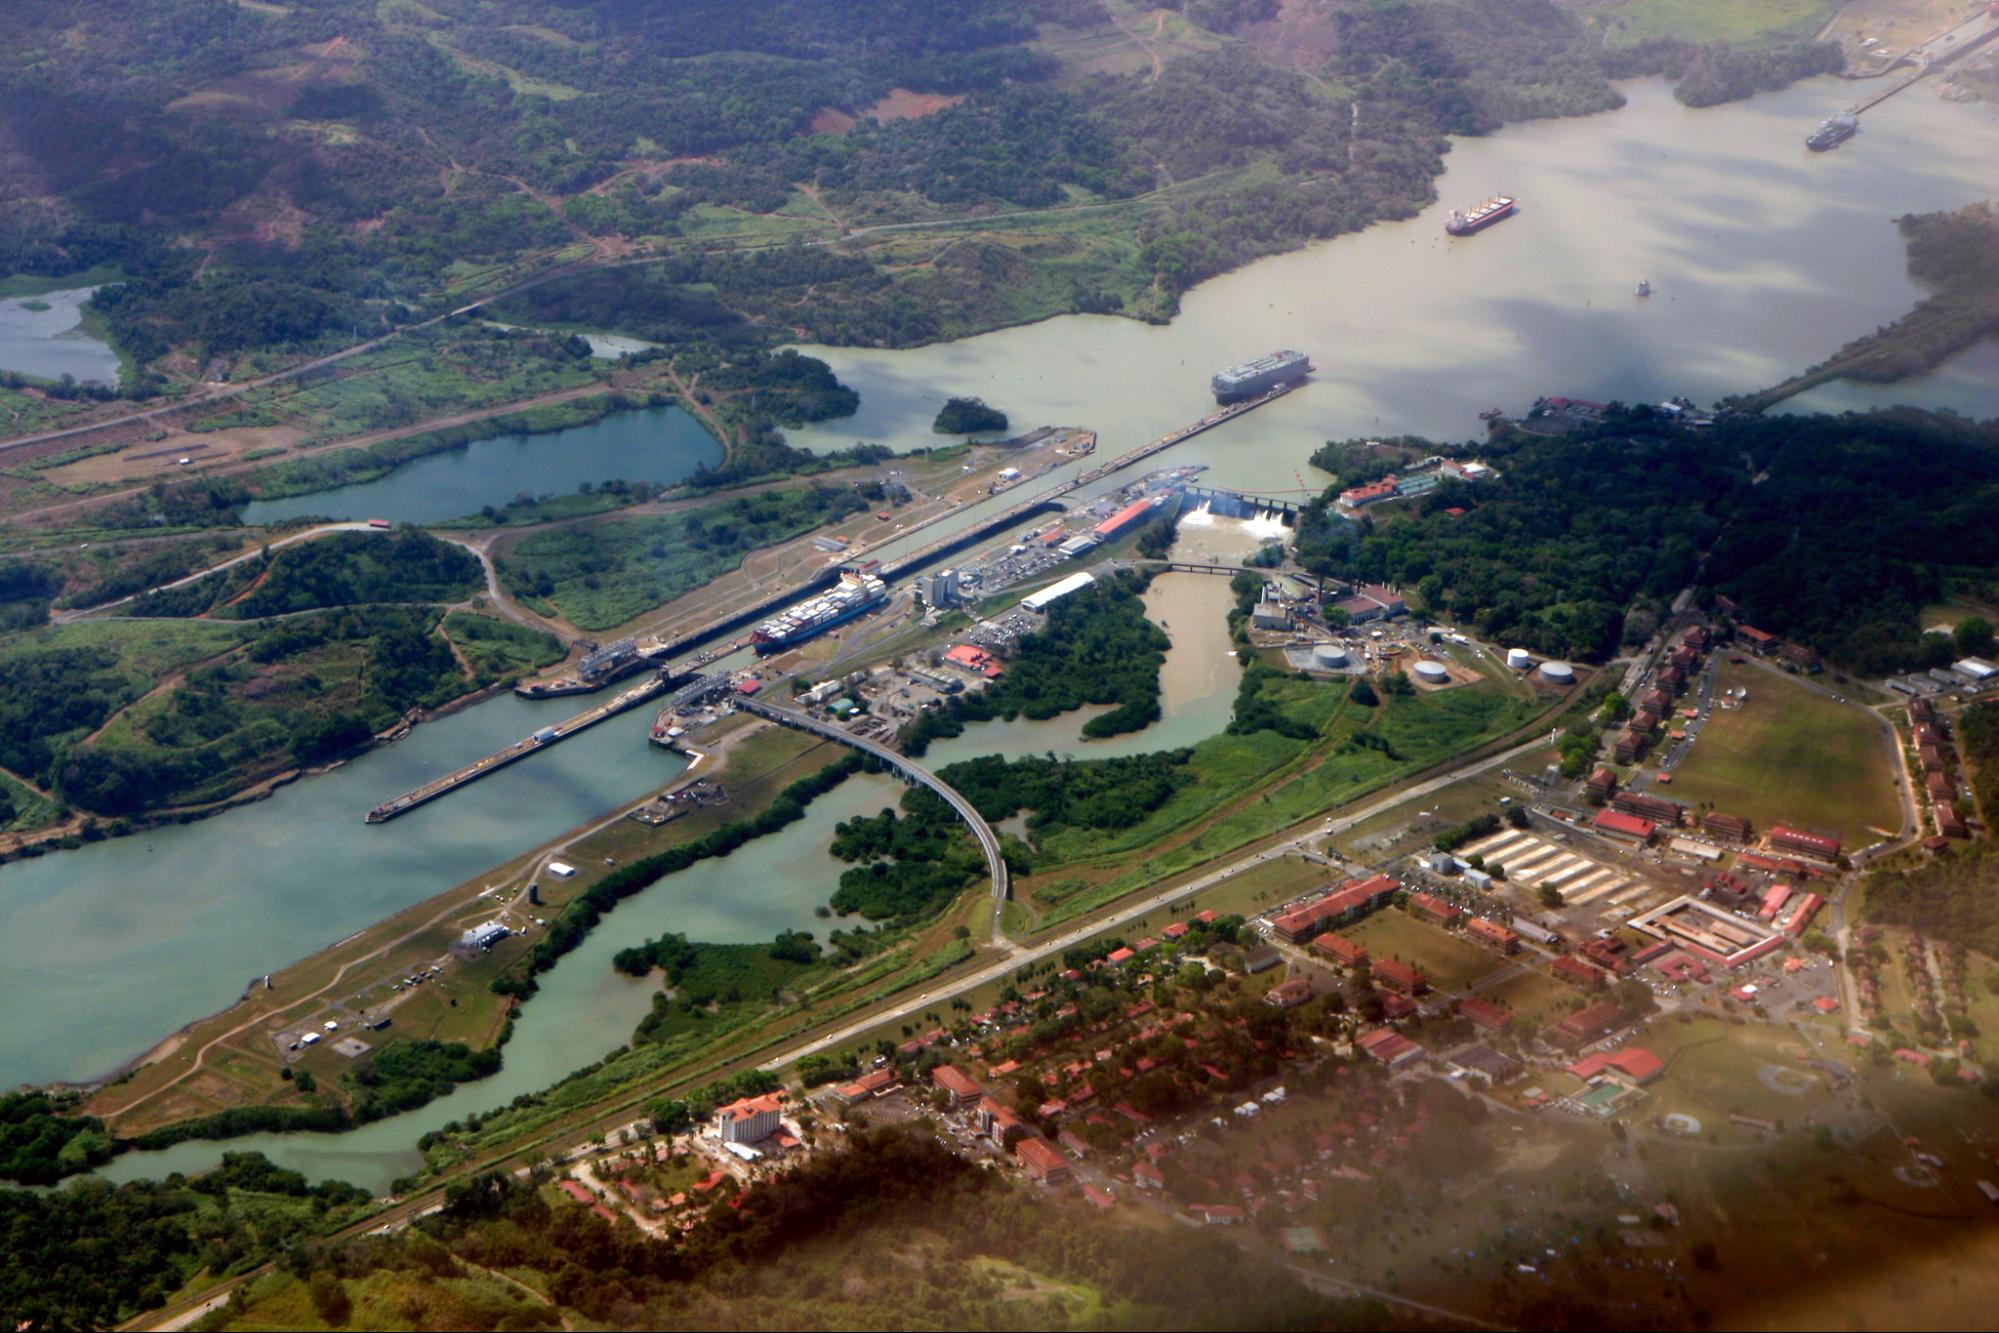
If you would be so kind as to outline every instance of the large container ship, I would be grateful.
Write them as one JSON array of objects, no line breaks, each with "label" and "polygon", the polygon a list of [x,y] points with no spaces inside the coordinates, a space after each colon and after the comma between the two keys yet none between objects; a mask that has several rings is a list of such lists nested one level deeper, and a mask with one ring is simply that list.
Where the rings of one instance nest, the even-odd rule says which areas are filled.
[{"label": "large container ship", "polygon": [[1453,210],[1446,223],[1446,232],[1454,237],[1474,234],[1512,215],[1517,210],[1517,199],[1499,194],[1470,210]]},{"label": "large container ship", "polygon": [[845,569],[835,587],[795,605],[759,624],[751,633],[752,644],[759,654],[770,654],[796,646],[827,630],[878,606],[886,599],[886,587],[882,580],[870,573]]},{"label": "large container ship", "polygon": [[1218,401],[1224,403],[1250,398],[1278,384],[1301,378],[1312,369],[1309,360],[1303,353],[1287,350],[1273,353],[1225,370],[1213,376],[1211,387]]},{"label": "large container ship", "polygon": [[1858,117],[1850,113],[1841,113],[1826,120],[1805,140],[1807,147],[1816,152],[1824,152],[1836,147],[1855,135],[1859,127]]}]

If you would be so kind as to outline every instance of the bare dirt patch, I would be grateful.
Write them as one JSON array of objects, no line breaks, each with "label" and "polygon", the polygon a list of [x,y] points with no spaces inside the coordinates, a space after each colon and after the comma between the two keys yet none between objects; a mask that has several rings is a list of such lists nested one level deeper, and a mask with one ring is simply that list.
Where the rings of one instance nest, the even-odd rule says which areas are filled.
[{"label": "bare dirt patch", "polygon": [[905,88],[894,88],[864,114],[880,121],[920,118],[935,113],[964,100],[964,94],[919,93]]},{"label": "bare dirt patch", "polygon": [[1275,19],[1247,25],[1238,33],[1267,63],[1310,75],[1322,70],[1338,49],[1335,5],[1329,0],[1284,0]]},{"label": "bare dirt patch", "polygon": [[816,111],[809,124],[809,130],[815,134],[828,134],[838,136],[843,136],[851,131],[857,123],[857,118],[853,114],[830,107],[826,107]]}]

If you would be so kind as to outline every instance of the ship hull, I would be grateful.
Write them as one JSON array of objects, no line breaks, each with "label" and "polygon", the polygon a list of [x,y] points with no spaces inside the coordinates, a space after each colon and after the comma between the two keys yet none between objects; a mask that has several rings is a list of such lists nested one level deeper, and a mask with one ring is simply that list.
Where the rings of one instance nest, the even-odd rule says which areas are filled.
[{"label": "ship hull", "polygon": [[800,645],[881,605],[887,599],[876,598],[840,612],[808,626],[801,627],[782,636],[771,636],[759,631],[752,635],[752,647],[761,656],[775,654]]},{"label": "ship hull", "polygon": [[1446,225],[1447,233],[1453,236],[1467,236],[1474,235],[1514,215],[1517,209],[1513,206],[1509,206],[1505,209],[1474,220],[1452,221]]},{"label": "ship hull", "polygon": [[1301,379],[1311,371],[1310,361],[1300,356],[1296,361],[1273,367],[1251,376],[1238,377],[1228,371],[1217,375],[1211,380],[1211,389],[1218,403],[1227,404],[1243,401],[1257,396],[1280,384]]}]

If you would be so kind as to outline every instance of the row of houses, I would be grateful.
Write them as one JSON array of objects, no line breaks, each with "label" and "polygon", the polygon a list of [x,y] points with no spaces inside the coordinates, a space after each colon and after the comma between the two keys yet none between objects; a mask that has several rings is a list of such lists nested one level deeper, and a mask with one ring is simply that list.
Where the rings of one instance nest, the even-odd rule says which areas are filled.
[{"label": "row of houses", "polygon": [[1926,698],[1917,697],[1909,700],[1908,713],[1917,762],[1922,771],[1923,790],[1930,806],[1939,839],[1969,839],[1971,830],[1956,808],[1959,789],[1954,773],[1957,761],[1956,748],[1948,735],[1948,722]]},{"label": "row of houses", "polygon": [[1618,762],[1631,763],[1641,758],[1654,742],[1660,729],[1673,716],[1675,700],[1699,671],[1701,660],[1710,645],[1710,633],[1704,626],[1695,625],[1685,630],[1679,641],[1665,657],[1653,676],[1650,687],[1640,698],[1633,715],[1613,743],[1613,752]]}]

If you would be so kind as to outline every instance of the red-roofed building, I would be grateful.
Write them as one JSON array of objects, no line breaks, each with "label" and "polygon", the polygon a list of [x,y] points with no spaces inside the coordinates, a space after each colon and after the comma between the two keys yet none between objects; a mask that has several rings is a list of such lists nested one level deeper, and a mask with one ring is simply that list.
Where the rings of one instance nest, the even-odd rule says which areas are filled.
[{"label": "red-roofed building", "polygon": [[1747,818],[1719,812],[1712,812],[1702,816],[1702,829],[1715,838],[1738,843],[1748,842],[1753,830],[1751,823]]},{"label": "red-roofed building", "polygon": [[968,1074],[954,1065],[946,1064],[933,1068],[930,1074],[931,1081],[948,1095],[953,1107],[961,1107],[975,1102],[984,1094],[981,1086]]},{"label": "red-roofed building", "polygon": [[894,1066],[890,1065],[864,1074],[856,1081],[837,1088],[833,1096],[843,1104],[851,1106],[888,1091],[900,1083],[900,1075]]},{"label": "red-roofed building", "polygon": [[1014,1154],[1031,1176],[1046,1183],[1061,1183],[1071,1175],[1071,1163],[1061,1152],[1042,1138],[1029,1136],[1020,1140],[1014,1147]]},{"label": "red-roofed building", "polygon": [[1375,983],[1383,989],[1411,996],[1417,996],[1426,993],[1429,988],[1428,978],[1418,969],[1397,959],[1387,958],[1373,962],[1371,974]]},{"label": "red-roofed building", "polygon": [[1593,827],[1599,834],[1619,840],[1645,844],[1651,840],[1656,827],[1652,821],[1627,814],[1618,810],[1606,808],[1598,811],[1593,821]]},{"label": "red-roofed building", "polygon": [[1579,957],[1572,955],[1563,955],[1555,960],[1550,972],[1555,978],[1588,991],[1602,989],[1607,976],[1603,970]]},{"label": "red-roofed building", "polygon": [[1172,922],[1162,930],[1163,937],[1168,940],[1177,941],[1189,933],[1190,928],[1185,922]]},{"label": "red-roofed building", "polygon": [[1157,510],[1151,500],[1139,500],[1125,507],[1095,526],[1092,533],[1103,541],[1111,541],[1135,525],[1149,518]]},{"label": "red-roofed building", "polygon": [[1313,996],[1313,990],[1309,981],[1302,979],[1294,979],[1283,982],[1272,988],[1265,996],[1266,1003],[1284,1009],[1294,1008],[1309,1002]]},{"label": "red-roofed building", "polygon": [[1608,767],[1598,767],[1590,774],[1585,783],[1586,789],[1606,803],[1612,798],[1618,789],[1619,783],[1616,773]]},{"label": "red-roofed building", "polygon": [[1392,1068],[1398,1067],[1423,1058],[1423,1049],[1391,1027],[1379,1027],[1361,1036],[1357,1043],[1365,1054]]},{"label": "red-roofed building", "polygon": [[564,1179],[558,1183],[558,1188],[564,1193],[577,1202],[584,1204],[593,1204],[595,1199],[588,1189],[578,1182],[570,1179]]},{"label": "red-roofed building", "polygon": [[758,1096],[743,1098],[719,1108],[716,1113],[718,1133],[724,1143],[752,1144],[769,1137],[779,1128],[783,1095],[781,1091]]},{"label": "red-roofed building", "polygon": [[1326,929],[1358,920],[1387,902],[1400,887],[1399,882],[1389,875],[1378,875],[1366,880],[1350,880],[1335,892],[1276,917],[1272,923],[1274,931],[1288,942],[1303,943]]},{"label": "red-roofed building", "polygon": [[1842,846],[1840,839],[1779,825],[1769,829],[1768,840],[1771,845],[1784,851],[1818,857],[1825,860],[1834,860],[1839,854]]},{"label": "red-roofed building", "polygon": [[1752,626],[1743,625],[1736,631],[1753,650],[1761,654],[1775,650],[1780,642],[1779,636]]},{"label": "red-roofed building", "polygon": [[1119,967],[1137,956],[1136,951],[1129,947],[1121,946],[1106,956],[1106,962],[1112,966]]},{"label": "red-roofed building", "polygon": [[1312,941],[1312,948],[1340,966],[1351,968],[1368,960],[1369,952],[1366,946],[1335,931],[1320,935]]},{"label": "red-roofed building", "polygon": [[1629,1021],[1629,1015],[1622,1006],[1612,1000],[1591,1005],[1564,1018],[1549,1030],[1549,1036],[1556,1044],[1572,1049],[1589,1044],[1618,1030]]},{"label": "red-roofed building", "polygon": [[946,651],[944,655],[945,661],[991,680],[1003,675],[1003,669],[996,659],[984,649],[968,644],[958,644]]},{"label": "red-roofed building", "polygon": [[1407,901],[1411,911],[1420,918],[1445,927],[1455,926],[1466,914],[1446,900],[1425,892],[1416,892],[1409,895]]},{"label": "red-roofed building", "polygon": [[1515,954],[1521,947],[1518,933],[1503,925],[1483,918],[1473,918],[1466,925],[1466,935],[1476,942],[1503,955]]},{"label": "red-roofed building", "polygon": [[980,1100],[977,1119],[982,1132],[1003,1150],[1011,1148],[1022,1138],[1032,1133],[1031,1127],[1010,1107],[988,1096]]},{"label": "red-roofed building", "polygon": [[1510,1024],[1513,1015],[1510,1009],[1500,1003],[1477,996],[1470,996],[1459,1001],[1458,1012],[1482,1030],[1490,1032],[1502,1031]]},{"label": "red-roofed building", "polygon": [[752,677],[743,677],[736,682],[735,688],[738,693],[746,696],[753,695],[759,692],[762,687],[762,681]]}]

